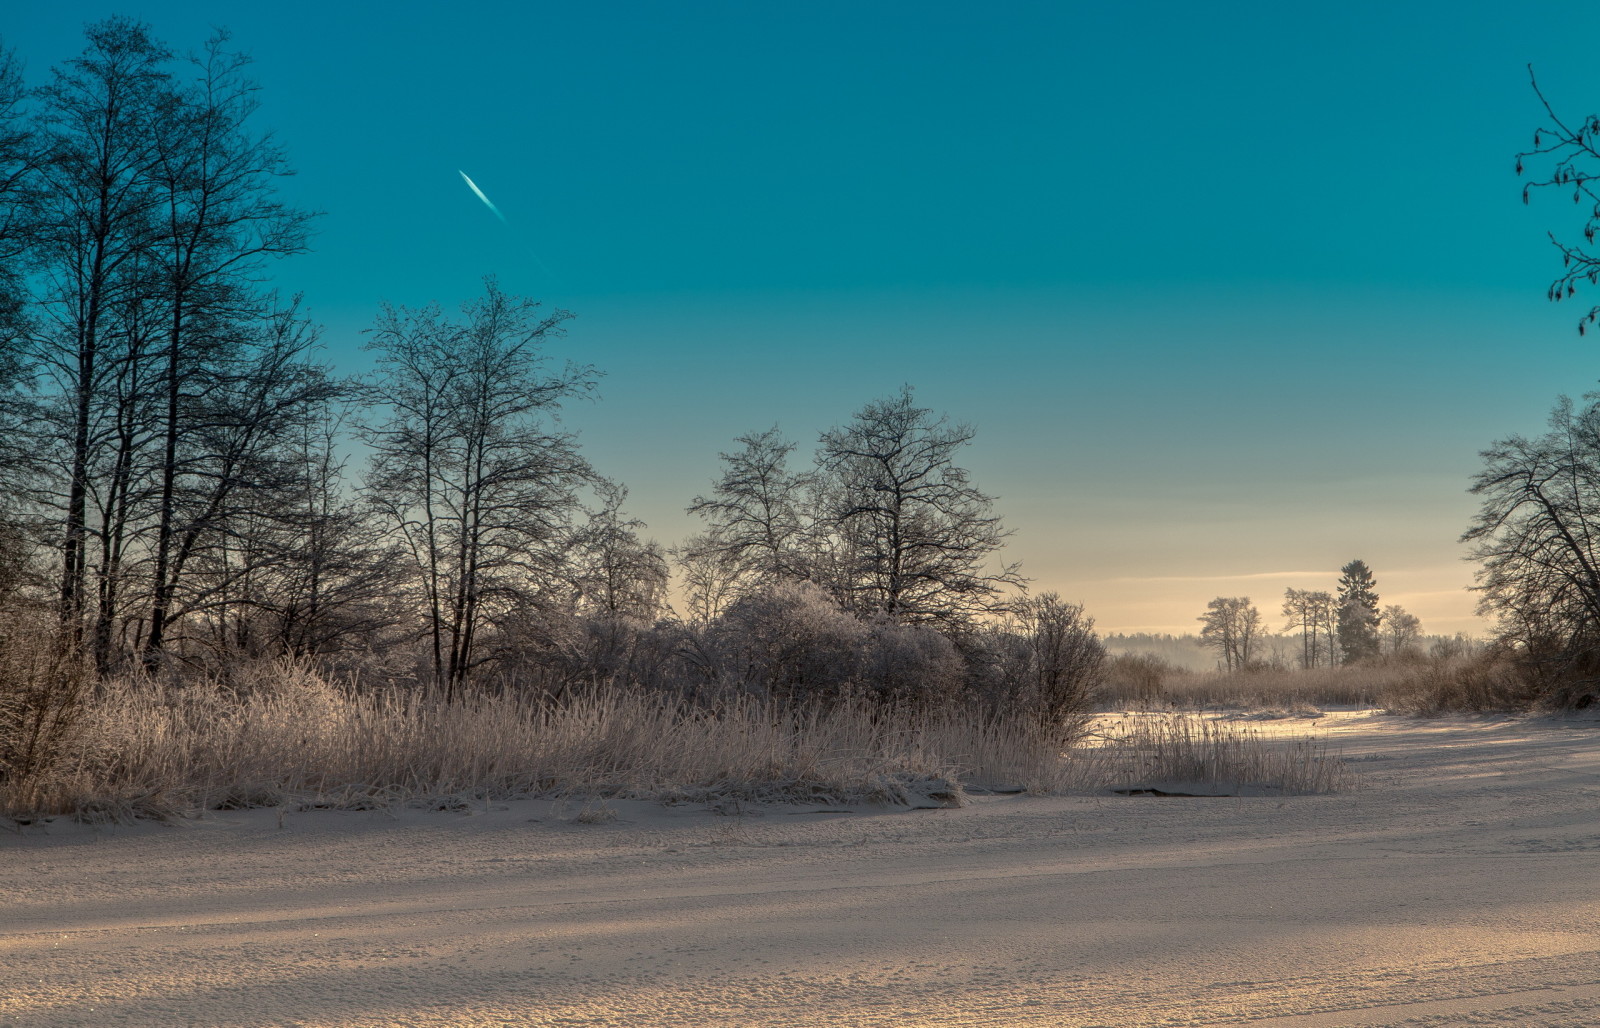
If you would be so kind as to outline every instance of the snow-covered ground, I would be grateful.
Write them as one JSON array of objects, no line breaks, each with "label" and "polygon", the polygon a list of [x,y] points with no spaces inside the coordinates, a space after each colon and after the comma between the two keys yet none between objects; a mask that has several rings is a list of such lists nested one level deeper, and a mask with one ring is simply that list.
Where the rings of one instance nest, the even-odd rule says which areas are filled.
[{"label": "snow-covered ground", "polygon": [[1600,722],[1458,717],[1427,721],[1348,711],[1315,720],[1251,722],[1266,731],[1318,732],[1350,761],[1358,787],[1342,795],[1281,798],[975,797],[961,809],[820,811],[792,807],[715,813],[632,802],[595,805],[522,802],[454,812],[220,812],[192,825],[89,828],[61,822],[0,834],[0,1025],[793,1025],[1107,1025],[1111,1026],[1600,1025]]}]

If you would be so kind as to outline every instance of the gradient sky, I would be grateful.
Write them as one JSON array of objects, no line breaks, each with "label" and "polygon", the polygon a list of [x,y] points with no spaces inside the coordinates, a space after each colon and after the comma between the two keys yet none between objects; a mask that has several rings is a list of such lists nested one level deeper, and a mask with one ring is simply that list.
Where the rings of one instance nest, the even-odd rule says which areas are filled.
[{"label": "gradient sky", "polygon": [[[275,277],[324,323],[328,358],[346,372],[366,367],[361,335],[381,302],[454,305],[480,292],[482,275],[578,314],[558,352],[603,369],[602,400],[569,412],[593,463],[631,488],[631,506],[669,546],[698,528],[682,508],[708,485],[734,436],[777,424],[805,450],[862,404],[911,382],[921,401],[979,429],[964,461],[1015,530],[1009,552],[1042,589],[1085,603],[1103,631],[1191,631],[1210,597],[1250,594],[1275,623],[1284,587],[1333,589],[1339,564],[1360,556],[1374,569],[1383,603],[1401,602],[1432,632],[1482,631],[1459,538],[1476,506],[1465,490],[1485,444],[1511,433],[1539,431],[1555,396],[1593,388],[1600,352],[1573,329],[1580,309],[1543,300],[1560,263],[1545,230],[1578,236],[1580,212],[1552,195],[1523,207],[1512,162],[1542,118],[1524,67],[1532,62],[1551,101],[1572,117],[1600,109],[1600,4],[1568,3],[681,3],[74,2],[14,4],[0,24],[34,81],[81,48],[82,24],[116,12],[144,19],[175,49],[196,49],[215,24],[255,57],[263,111],[301,173],[284,190],[294,202],[323,211],[315,253],[278,264]],[[503,224],[464,186],[469,174],[506,215]]]}]

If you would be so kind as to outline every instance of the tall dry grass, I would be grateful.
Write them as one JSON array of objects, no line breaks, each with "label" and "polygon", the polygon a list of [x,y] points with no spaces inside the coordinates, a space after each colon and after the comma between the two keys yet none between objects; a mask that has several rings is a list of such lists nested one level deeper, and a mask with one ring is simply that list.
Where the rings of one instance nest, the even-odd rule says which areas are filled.
[{"label": "tall dry grass", "polygon": [[126,679],[104,684],[82,710],[68,753],[26,784],[0,781],[0,811],[120,816],[165,815],[212,808],[272,805],[295,800],[349,807],[415,801],[572,794],[692,801],[719,799],[905,802],[919,795],[960,791],[962,782],[1005,783],[1043,792],[1057,787],[1063,773],[1062,747],[1017,719],[873,707],[858,702],[791,711],[753,701],[736,701],[708,710],[666,695],[599,689],[549,703],[512,692],[472,694],[449,703],[434,695],[392,691],[364,692],[323,679],[306,668],[285,664],[238,690],[172,686]]},{"label": "tall dry grass", "polygon": [[1223,794],[1259,790],[1298,794],[1334,793],[1350,786],[1346,763],[1322,743],[1308,737],[1270,739],[1253,729],[1205,717],[1179,714],[1141,714],[1100,720],[1082,748],[1079,777],[1114,789],[1165,786],[1199,787],[1208,792]]},{"label": "tall dry grass", "polygon": [[772,801],[917,803],[926,797],[958,802],[965,787],[1008,786],[1034,792],[1102,791],[1153,773],[1167,779],[1228,780],[1288,791],[1325,791],[1316,762],[1302,759],[1293,774],[1272,762],[1279,746],[1175,719],[1078,746],[1060,733],[1043,733],[1027,715],[888,707],[853,701],[794,709],[737,699],[709,709],[660,693],[597,689],[552,702],[509,691],[473,693],[452,701],[416,689],[363,691],[293,664],[277,664],[234,676],[232,685],[175,685],[137,679],[109,680],[76,700],[73,717],[49,757],[26,776],[0,775],[0,814],[19,820],[59,813],[93,821],[186,816],[212,809],[299,804],[361,809],[408,803],[457,808],[474,800],[537,796],[648,798],[668,802]]}]

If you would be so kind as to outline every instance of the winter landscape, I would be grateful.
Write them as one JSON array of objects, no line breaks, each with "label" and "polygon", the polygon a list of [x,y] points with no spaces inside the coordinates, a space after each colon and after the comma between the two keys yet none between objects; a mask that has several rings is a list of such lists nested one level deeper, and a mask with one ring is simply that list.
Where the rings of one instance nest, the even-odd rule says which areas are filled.
[{"label": "winter landscape", "polygon": [[1427,3],[1310,13],[1264,4],[810,6],[492,6],[467,20],[443,6],[93,4],[0,14],[0,1026],[770,1025],[1365,1026],[1600,1025],[1600,545],[1600,394],[1591,391],[1600,261],[1600,87],[1584,45],[1596,13],[1556,2],[1540,18]]}]

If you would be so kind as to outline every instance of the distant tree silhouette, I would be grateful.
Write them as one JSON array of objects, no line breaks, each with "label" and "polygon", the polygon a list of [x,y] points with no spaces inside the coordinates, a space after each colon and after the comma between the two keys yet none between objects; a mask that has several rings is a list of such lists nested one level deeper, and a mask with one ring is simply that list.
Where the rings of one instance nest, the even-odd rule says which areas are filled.
[{"label": "distant tree silhouette", "polygon": [[1263,622],[1258,609],[1252,605],[1248,597],[1218,597],[1208,603],[1206,612],[1197,618],[1202,624],[1201,639],[1217,649],[1225,669],[1230,672],[1244,670],[1250,666],[1256,643],[1263,629]]},{"label": "distant tree silhouette", "polygon": [[695,496],[687,511],[707,521],[708,530],[695,541],[699,566],[729,568],[744,585],[811,578],[804,538],[807,522],[804,506],[812,475],[789,469],[789,458],[796,446],[774,428],[738,437],[739,449],[719,455],[724,467],[709,496]]},{"label": "distant tree silhouette", "polygon": [[1347,663],[1375,657],[1379,648],[1378,626],[1380,621],[1378,608],[1379,598],[1371,571],[1363,561],[1356,558],[1342,567],[1337,600],[1337,635],[1341,659]]},{"label": "distant tree silhouette", "polygon": [[1324,591],[1295,590],[1291,588],[1286,590],[1283,612],[1287,619],[1286,630],[1299,629],[1302,636],[1301,667],[1307,669],[1335,663],[1337,654],[1334,646],[1338,605],[1332,594]]},{"label": "distant tree silhouette", "polygon": [[1392,654],[1401,654],[1412,648],[1421,633],[1421,624],[1419,619],[1405,610],[1402,606],[1390,604],[1383,608],[1381,625],[1383,638],[1387,643],[1388,652]]}]

